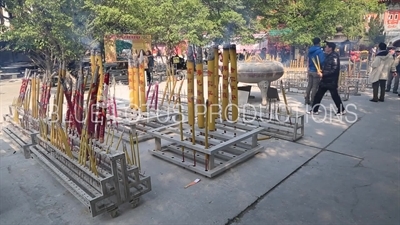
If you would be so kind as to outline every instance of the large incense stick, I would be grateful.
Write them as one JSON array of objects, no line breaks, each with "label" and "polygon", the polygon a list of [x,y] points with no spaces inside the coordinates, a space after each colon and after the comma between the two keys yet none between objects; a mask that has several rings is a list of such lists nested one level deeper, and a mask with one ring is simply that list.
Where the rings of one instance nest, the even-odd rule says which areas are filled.
[{"label": "large incense stick", "polygon": [[196,71],[197,91],[196,99],[197,109],[197,118],[198,126],[200,129],[205,127],[205,110],[206,112],[204,105],[204,93],[203,80],[204,82],[203,73],[203,61],[202,48],[198,47],[197,49],[196,60]]},{"label": "large incense stick", "polygon": [[229,81],[229,53],[230,45],[224,45],[223,48],[223,79],[222,93],[222,120],[225,121],[227,120],[228,114],[229,94],[229,87],[228,89]]},{"label": "large incense stick", "polygon": [[237,122],[238,120],[239,108],[238,97],[239,99],[238,92],[238,83],[237,62],[236,45],[230,45],[229,55],[230,57],[230,81],[231,95],[232,117],[231,121],[233,121]]}]

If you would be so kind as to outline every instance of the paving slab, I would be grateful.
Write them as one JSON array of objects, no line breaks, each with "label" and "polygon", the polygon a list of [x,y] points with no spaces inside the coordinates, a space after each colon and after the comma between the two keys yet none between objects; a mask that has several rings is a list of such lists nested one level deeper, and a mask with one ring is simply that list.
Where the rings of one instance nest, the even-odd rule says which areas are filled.
[{"label": "paving slab", "polygon": [[241,214],[234,224],[400,224],[400,218],[399,213],[400,209],[400,153],[399,149],[400,125],[400,106],[398,96],[388,95],[384,103],[373,103],[368,101],[370,96],[365,95],[351,98],[353,103],[357,105],[361,115],[358,121],[350,126],[325,149],[322,153],[318,155],[261,200],[252,209]]},{"label": "paving slab", "polygon": [[[3,152],[1,156],[0,188],[4,194],[3,199],[15,202],[15,208],[5,211],[1,211],[0,218],[7,222],[18,221],[22,224],[28,221],[33,224],[42,223],[47,224],[59,221],[67,223],[82,224],[100,223],[105,224],[210,224],[225,224],[229,219],[233,218],[249,205],[316,154],[320,150],[286,141],[273,139],[261,142],[264,147],[263,151],[248,161],[239,165],[214,179],[209,179],[180,168],[150,155],[146,152],[151,146],[151,142],[141,144],[142,165],[144,174],[151,176],[153,189],[150,193],[144,195],[140,206],[133,210],[127,207],[121,208],[121,215],[113,220],[106,214],[92,219],[81,203],[73,197],[33,160],[25,160],[20,151],[13,155],[14,149],[10,148],[8,143],[1,142],[0,148]],[[196,178],[202,178],[201,182],[187,189],[182,188]],[[20,214],[19,219],[15,218],[21,206],[27,214]],[[10,167],[11,173],[6,169]],[[57,218],[52,217],[57,214]]]},{"label": "paving slab", "polygon": [[[141,203],[135,210],[122,206],[120,216],[112,220],[107,214],[92,219],[84,206],[70,194],[33,160],[25,160],[20,149],[10,147],[10,141],[0,134],[0,188],[1,192],[0,219],[6,224],[151,224],[225,224],[231,219],[235,218],[254,203],[258,203],[254,211],[260,211],[264,209],[261,205],[296,175],[314,163],[314,158],[308,165],[298,170],[304,164],[324,148],[328,146],[329,151],[337,151],[344,145],[334,145],[358,124],[370,122],[367,116],[380,113],[381,109],[369,103],[367,95],[352,97],[345,104],[353,103],[358,107],[356,113],[361,119],[356,123],[348,122],[356,119],[354,115],[345,115],[351,119],[344,122],[336,120],[320,123],[311,117],[306,123],[305,136],[299,143],[295,143],[273,139],[260,142],[265,147],[263,151],[244,163],[211,180],[161,160],[147,153],[155,145],[151,140],[140,145],[142,167],[145,174],[151,176],[153,190],[142,197]],[[386,183],[379,183],[379,188],[387,190],[387,195],[395,199],[399,196],[392,193],[396,186],[392,186],[396,173],[382,173],[388,170],[396,171],[392,163],[383,172],[373,164],[366,174],[345,172],[343,168],[356,165],[358,172],[367,161],[354,157],[346,160],[328,159],[321,158],[321,163],[328,165],[332,160],[338,163],[328,166],[330,174],[325,175],[326,169],[314,170],[311,177],[303,176],[291,185],[291,189],[278,195],[277,199],[282,202],[289,202],[284,205],[275,203],[275,215],[268,214],[277,220],[268,220],[263,217],[258,217],[247,223],[245,221],[250,212],[241,217],[242,224],[283,224],[285,220],[282,216],[294,217],[293,222],[297,224],[296,217],[313,217],[312,211],[319,209],[318,204],[322,204],[319,195],[314,196],[312,190],[328,189],[325,194],[341,196],[342,191],[338,192],[333,187],[345,191],[345,184],[355,178],[365,176],[364,181],[374,180],[379,174]],[[0,92],[12,93],[8,95],[0,95],[1,99],[0,112],[5,112],[12,100],[18,93],[19,85],[7,85],[6,92],[0,86]],[[309,201],[307,214],[297,214],[298,206],[290,201],[297,192],[308,192]],[[302,104],[303,98],[301,94],[288,94],[289,105],[303,113],[307,110]],[[336,215],[347,216],[346,212],[341,211],[341,203],[337,203],[325,217],[330,216],[334,219]],[[126,85],[117,87],[118,97],[128,98]],[[196,178],[202,178],[201,182],[187,189],[182,188]],[[355,223],[366,209],[352,212],[356,215]],[[400,103],[393,97],[387,97],[387,104]],[[384,157],[396,160],[396,156],[391,150]],[[9,208],[1,206],[3,201],[13,203],[13,207]],[[355,143],[351,141],[355,139],[343,140],[353,146],[364,142]],[[359,182],[350,187],[356,187],[369,184]],[[255,88],[255,101],[261,100]],[[350,198],[342,198],[346,207]],[[384,211],[393,218],[391,209],[387,210]],[[377,188],[370,191],[378,197]],[[306,218],[304,223],[317,223]],[[328,186],[322,178],[335,185]],[[329,103],[333,100],[327,98],[325,102]],[[397,125],[387,123],[388,127]],[[378,131],[379,137],[384,134]],[[371,127],[378,126],[374,122]],[[361,133],[361,129],[354,134]],[[259,198],[267,193],[266,197]],[[14,149],[19,150],[14,154]],[[339,155],[345,158],[349,156]]]},{"label": "paving slab", "polygon": [[361,224],[366,225],[385,224],[399,224],[400,218],[400,194],[399,189],[400,187],[398,179],[388,178],[384,176],[380,172],[363,168],[358,166],[360,159],[350,157],[330,152],[324,151],[293,175],[250,210],[241,218],[236,220],[235,225],[244,224],[248,225],[267,224],[339,224],[343,225],[348,224]]}]

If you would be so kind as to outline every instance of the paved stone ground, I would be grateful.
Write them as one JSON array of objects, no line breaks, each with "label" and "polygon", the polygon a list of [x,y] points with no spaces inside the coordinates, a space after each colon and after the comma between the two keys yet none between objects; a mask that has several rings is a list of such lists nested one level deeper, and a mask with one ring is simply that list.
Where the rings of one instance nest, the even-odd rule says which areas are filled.
[{"label": "paved stone ground", "polygon": [[[0,133],[0,224],[178,224],[325,224],[400,224],[400,136],[400,99],[391,94],[384,103],[373,103],[368,101],[371,93],[363,93],[361,97],[351,97],[347,104],[355,104],[356,110],[350,108],[355,114],[349,113],[343,122],[334,117],[331,122],[318,122],[325,114],[307,118],[305,137],[297,143],[274,139],[260,142],[265,147],[263,151],[250,160],[211,180],[182,169],[151,156],[147,152],[153,145],[151,141],[141,144],[142,166],[145,174],[152,177],[153,190],[142,197],[141,204],[133,210],[128,207],[120,208],[121,215],[113,220],[107,214],[91,218],[84,206],[70,194],[33,160],[25,160],[20,149],[16,148],[4,135]],[[0,111],[3,114],[9,111],[7,107],[18,93],[19,82],[0,82]],[[301,94],[288,94],[289,104],[304,111]],[[201,182],[187,189],[182,187],[197,178],[202,178]],[[331,99],[324,99],[324,103],[330,103]]]}]

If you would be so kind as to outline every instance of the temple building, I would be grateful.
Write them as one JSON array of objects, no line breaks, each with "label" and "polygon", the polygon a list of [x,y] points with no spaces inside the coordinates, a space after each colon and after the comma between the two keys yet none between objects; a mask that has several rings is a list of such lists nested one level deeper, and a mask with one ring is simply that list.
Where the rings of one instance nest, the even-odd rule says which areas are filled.
[{"label": "temple building", "polygon": [[384,26],[386,38],[386,42],[388,45],[392,45],[400,48],[400,0],[378,0],[380,4],[385,4],[386,6],[386,10],[383,16],[384,20]]}]

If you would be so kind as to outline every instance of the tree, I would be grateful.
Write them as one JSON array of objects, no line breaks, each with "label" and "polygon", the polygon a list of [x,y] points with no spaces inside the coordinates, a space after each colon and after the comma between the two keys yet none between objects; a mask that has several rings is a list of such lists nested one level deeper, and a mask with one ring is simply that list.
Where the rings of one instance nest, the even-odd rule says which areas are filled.
[{"label": "tree", "polygon": [[384,31],[384,24],[382,20],[378,17],[374,17],[373,19],[372,17],[368,24],[369,29],[368,30],[366,33],[367,36],[370,42],[370,46],[382,42],[384,42],[385,38]]},{"label": "tree", "polygon": [[269,0],[268,4],[264,4],[260,12],[263,19],[262,23],[271,28],[282,27],[289,29],[290,32],[282,34],[282,39],[290,44],[301,45],[305,45],[309,44],[313,37],[320,37],[323,39],[328,38],[334,35],[336,31],[335,29],[337,25],[343,25],[345,34],[349,37],[356,37],[364,33],[364,25],[363,16],[368,12],[378,12],[382,9],[378,2],[373,0]]},{"label": "tree", "polygon": [[199,0],[139,0],[135,1],[127,0],[121,0],[117,2],[110,0],[105,0],[100,3],[95,0],[86,0],[86,7],[94,12],[90,18],[91,29],[96,39],[102,40],[105,34],[126,33],[132,33],[150,35],[155,43],[165,43],[171,48],[184,40],[188,40],[194,44],[203,44],[206,42],[205,35],[213,28],[213,24],[207,19],[209,13]]},{"label": "tree", "polygon": [[84,27],[79,23],[82,19],[79,17],[82,4],[81,0],[42,0],[38,1],[30,0],[21,0],[17,1],[10,1],[6,3],[6,9],[10,14],[10,28],[1,34],[1,38],[8,42],[7,48],[16,51],[23,51],[36,65],[45,70],[47,74],[51,74],[54,69],[55,62],[63,61],[67,63],[72,60],[77,59],[83,52],[83,44],[81,44],[81,34]]},{"label": "tree", "polygon": [[257,18],[258,15],[256,10],[258,2],[251,0],[201,0],[210,12],[208,18],[214,25],[211,33],[208,34],[209,38],[217,43],[229,42],[233,39],[241,41],[242,43],[246,43],[254,41],[254,37],[253,35],[262,29]]},{"label": "tree", "polygon": [[218,43],[229,41],[233,38],[239,38],[242,42],[253,40],[253,34],[259,30],[257,15],[253,12],[255,7],[254,0],[249,1],[243,0],[138,0],[134,1],[126,0],[115,1],[109,0],[86,0],[86,7],[93,11],[92,17],[90,18],[92,31],[95,35],[97,39],[101,40],[105,34],[116,33],[134,33],[151,35],[155,43],[166,43],[170,48],[183,40],[188,40],[194,44],[205,44],[211,41]]}]

